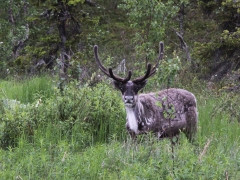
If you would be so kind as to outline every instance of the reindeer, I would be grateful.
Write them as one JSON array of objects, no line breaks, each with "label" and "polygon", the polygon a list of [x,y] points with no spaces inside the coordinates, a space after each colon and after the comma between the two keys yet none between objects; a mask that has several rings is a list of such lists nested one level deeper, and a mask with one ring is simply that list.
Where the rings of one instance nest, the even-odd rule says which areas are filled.
[{"label": "reindeer", "polygon": [[145,133],[152,132],[159,138],[178,136],[180,132],[184,132],[188,139],[192,141],[196,133],[197,129],[198,115],[197,110],[196,99],[194,95],[190,92],[186,90],[182,89],[172,88],[163,90],[158,92],[145,94],[138,94],[139,91],[144,88],[147,83],[147,79],[156,73],[159,63],[159,61],[163,59],[163,54],[164,44],[160,41],[159,48],[159,56],[157,62],[153,68],[151,64],[147,64],[147,70],[145,75],[139,77],[133,80],[131,80],[132,71],[129,71],[126,78],[118,77],[120,76],[114,74],[112,68],[106,69],[102,64],[99,59],[98,54],[98,47],[96,44],[94,47],[94,53],[97,64],[101,71],[108,77],[113,79],[113,83],[116,89],[120,90],[122,94],[122,98],[125,105],[127,117],[126,120],[126,128],[132,138],[135,138],[137,135]]}]

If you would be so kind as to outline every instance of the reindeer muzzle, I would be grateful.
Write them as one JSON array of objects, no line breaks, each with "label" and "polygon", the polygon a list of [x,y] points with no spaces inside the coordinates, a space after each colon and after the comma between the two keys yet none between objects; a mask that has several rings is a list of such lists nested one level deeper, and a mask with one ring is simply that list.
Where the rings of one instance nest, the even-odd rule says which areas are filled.
[{"label": "reindeer muzzle", "polygon": [[130,107],[134,106],[135,102],[134,104],[134,96],[125,96],[124,98],[124,102],[126,106],[130,106]]}]

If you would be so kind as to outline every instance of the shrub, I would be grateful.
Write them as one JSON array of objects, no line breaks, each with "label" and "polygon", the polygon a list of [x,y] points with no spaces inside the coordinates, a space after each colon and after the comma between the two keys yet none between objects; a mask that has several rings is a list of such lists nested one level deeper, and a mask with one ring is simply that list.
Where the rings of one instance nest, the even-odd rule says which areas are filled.
[{"label": "shrub", "polygon": [[63,135],[65,135],[70,138],[73,136],[77,136],[82,143],[81,145],[89,145],[89,143],[98,142],[107,142],[110,136],[115,136],[122,139],[122,134],[125,129],[125,115],[123,105],[118,94],[110,87],[106,84],[99,84],[95,87],[86,86],[81,88],[77,88],[76,83],[71,83],[66,86],[62,92],[57,89],[52,97],[44,100],[42,98],[36,99],[33,103],[26,105],[17,102],[16,105],[10,108],[2,101],[1,105],[2,112],[0,129],[1,133],[0,138],[2,147],[15,146],[15,139],[24,133],[31,141],[31,136],[33,135],[35,130],[39,127],[46,127],[50,125],[52,128],[57,130]]}]

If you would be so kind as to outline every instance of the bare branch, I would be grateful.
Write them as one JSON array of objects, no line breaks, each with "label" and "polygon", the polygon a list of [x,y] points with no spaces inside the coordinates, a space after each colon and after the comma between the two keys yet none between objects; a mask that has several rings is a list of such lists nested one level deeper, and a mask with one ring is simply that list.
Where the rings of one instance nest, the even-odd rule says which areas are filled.
[{"label": "bare branch", "polygon": [[179,39],[182,45],[182,48],[185,50],[186,54],[186,59],[189,61],[191,61],[191,56],[189,52],[189,48],[187,44],[184,40],[182,35],[177,31],[173,28],[171,29],[175,32]]}]

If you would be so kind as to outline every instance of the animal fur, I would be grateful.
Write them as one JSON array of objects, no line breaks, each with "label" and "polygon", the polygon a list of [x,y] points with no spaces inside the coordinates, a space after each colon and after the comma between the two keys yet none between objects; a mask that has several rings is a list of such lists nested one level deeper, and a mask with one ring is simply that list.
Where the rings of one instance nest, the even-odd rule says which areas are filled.
[{"label": "animal fur", "polygon": [[[137,104],[133,107],[126,107],[127,116],[127,120],[126,127],[132,137],[135,137],[136,135],[146,133],[151,131],[156,134],[158,138],[168,137],[177,135],[181,132],[185,133],[189,140],[192,140],[196,134],[198,119],[196,100],[195,96],[190,92],[186,90],[180,89],[171,88],[156,93],[142,94],[137,95]],[[167,112],[171,110],[170,114]],[[134,111],[134,117],[133,113]]]}]

